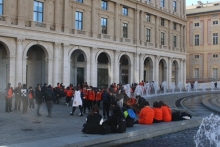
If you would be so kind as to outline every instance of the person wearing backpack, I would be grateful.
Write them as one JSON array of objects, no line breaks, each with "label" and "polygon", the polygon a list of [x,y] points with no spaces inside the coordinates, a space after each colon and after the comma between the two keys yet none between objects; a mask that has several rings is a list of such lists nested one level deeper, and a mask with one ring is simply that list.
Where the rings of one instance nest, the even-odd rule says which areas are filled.
[{"label": "person wearing backpack", "polygon": [[126,132],[126,122],[124,114],[121,110],[121,108],[117,105],[116,104],[113,108],[113,115],[109,117],[108,118],[107,120],[102,123],[108,125],[111,127],[112,133],[122,133]]},{"label": "person wearing backpack", "polygon": [[123,110],[124,112],[126,123],[126,127],[133,127],[136,116],[135,112],[131,109],[130,108],[126,110],[126,108]]},{"label": "person wearing backpack", "polygon": [[55,99],[55,95],[52,89],[51,85],[50,84],[47,88],[47,90],[45,92],[45,100],[47,108],[48,113],[47,117],[52,118],[52,117],[51,113],[52,114],[53,100]]}]

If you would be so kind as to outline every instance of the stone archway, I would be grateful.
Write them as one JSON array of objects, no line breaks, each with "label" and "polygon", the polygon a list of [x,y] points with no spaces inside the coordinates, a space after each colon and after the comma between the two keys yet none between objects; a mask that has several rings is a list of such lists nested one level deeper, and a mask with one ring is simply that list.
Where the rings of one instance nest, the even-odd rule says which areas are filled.
[{"label": "stone archway", "polygon": [[86,56],[84,52],[80,49],[78,49],[74,50],[71,54],[70,59],[71,60],[70,63],[70,83],[71,83],[76,86],[76,85],[83,84],[85,82],[86,78],[85,79],[86,75],[87,66],[86,57]]},{"label": "stone archway", "polygon": [[3,92],[7,85],[7,83],[11,82],[9,80],[9,61],[8,57],[10,55],[8,55],[9,53],[5,44],[1,42],[0,43],[0,92]]},{"label": "stone archway", "polygon": [[131,73],[130,64],[131,66],[130,61],[130,59],[128,55],[125,54],[121,56],[119,61],[120,61],[119,75],[119,79],[122,84],[127,84],[131,82],[130,79]]},{"label": "stone archway", "polygon": [[149,81],[147,82],[153,81],[153,62],[151,58],[150,57],[146,57],[148,58],[145,58],[144,63],[144,78],[143,76],[144,81]]}]

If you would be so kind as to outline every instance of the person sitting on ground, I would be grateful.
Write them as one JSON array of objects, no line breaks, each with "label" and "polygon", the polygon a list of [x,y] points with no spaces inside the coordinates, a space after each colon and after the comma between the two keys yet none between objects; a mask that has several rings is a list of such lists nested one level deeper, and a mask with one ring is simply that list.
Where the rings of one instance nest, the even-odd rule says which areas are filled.
[{"label": "person sitting on ground", "polygon": [[[113,115],[109,117],[108,118],[107,120],[102,123],[105,124],[111,127],[112,133],[118,133],[120,128],[117,127],[119,126],[118,121],[120,119],[125,119],[124,114],[121,110],[121,108],[117,105],[116,104],[113,108]],[[126,128],[126,123],[124,127]]]},{"label": "person sitting on ground", "polygon": [[154,117],[155,113],[153,109],[149,106],[149,102],[147,100],[144,104],[144,108],[142,108],[139,114],[139,120],[138,120],[134,123],[145,124],[152,124],[153,122]]},{"label": "person sitting on ground", "polygon": [[162,101],[160,101],[159,104],[161,106],[162,112],[162,117],[164,122],[170,122],[172,119],[172,112],[169,106],[168,106]]},{"label": "person sitting on ground", "polygon": [[135,118],[136,118],[136,114],[135,114],[134,110],[133,110],[128,107],[123,107],[122,110],[124,112],[126,123],[126,127],[133,127]]},{"label": "person sitting on ground", "polygon": [[158,102],[156,100],[153,104],[153,109],[155,113],[154,120],[153,122],[156,123],[162,122],[162,110]]},{"label": "person sitting on ground", "polygon": [[101,114],[99,114],[99,109],[98,105],[93,105],[92,110],[92,112],[87,116],[86,120],[86,124],[84,124],[84,128],[83,128],[82,132],[88,134],[100,134],[101,132],[101,126],[103,122],[103,119]]}]

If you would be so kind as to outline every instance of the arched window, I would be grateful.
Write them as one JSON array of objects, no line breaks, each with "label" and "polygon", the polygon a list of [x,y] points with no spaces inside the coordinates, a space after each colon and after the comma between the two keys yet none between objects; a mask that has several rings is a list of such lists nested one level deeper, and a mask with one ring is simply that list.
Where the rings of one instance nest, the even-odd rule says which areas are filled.
[{"label": "arched window", "polygon": [[98,58],[98,63],[101,64],[108,64],[108,58],[106,54],[107,53],[101,53]]},{"label": "arched window", "polygon": [[84,62],[84,56],[85,55],[81,54],[77,57],[77,62]]}]

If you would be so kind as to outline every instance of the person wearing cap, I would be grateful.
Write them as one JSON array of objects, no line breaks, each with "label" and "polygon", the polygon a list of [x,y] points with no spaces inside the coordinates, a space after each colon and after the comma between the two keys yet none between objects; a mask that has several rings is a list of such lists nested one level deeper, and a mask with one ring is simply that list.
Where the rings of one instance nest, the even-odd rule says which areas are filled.
[{"label": "person wearing cap", "polygon": [[6,106],[5,104],[6,108],[5,106],[5,112],[12,112],[11,107],[12,109],[12,102],[13,92],[13,88],[11,87],[11,83],[8,83],[8,84],[5,90],[5,94]]},{"label": "person wearing cap", "polygon": [[29,109],[35,110],[34,109],[34,91],[30,85],[28,93],[29,101]]},{"label": "person wearing cap", "polygon": [[45,95],[45,100],[47,108],[48,113],[47,117],[52,118],[52,112],[53,102],[55,98],[55,95],[52,89],[51,85],[49,85],[46,90],[45,93],[44,97]]},{"label": "person wearing cap", "polygon": [[14,89],[15,97],[15,104],[14,102],[15,107],[14,110],[20,110],[21,104],[21,83],[19,82],[17,87]]}]

